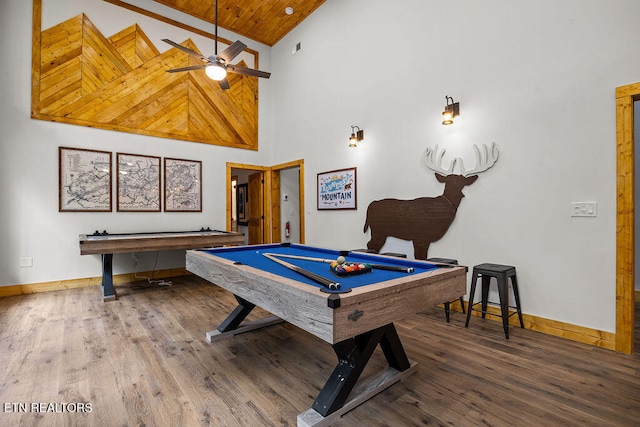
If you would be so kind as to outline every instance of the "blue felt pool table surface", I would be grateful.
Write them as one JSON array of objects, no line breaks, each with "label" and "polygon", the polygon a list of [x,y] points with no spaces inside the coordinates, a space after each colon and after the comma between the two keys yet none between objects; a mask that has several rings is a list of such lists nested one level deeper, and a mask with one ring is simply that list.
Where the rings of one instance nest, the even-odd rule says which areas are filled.
[{"label": "blue felt pool table surface", "polygon": [[342,254],[349,252],[345,257],[347,262],[378,264],[405,267],[411,267],[415,270],[412,273],[375,269],[369,273],[349,276],[337,276],[331,272],[329,263],[305,260],[284,258],[280,259],[303,269],[340,283],[343,290],[380,283],[398,278],[405,278],[437,269],[437,265],[426,262],[370,254],[362,252],[344,251],[291,244],[267,244],[265,245],[257,245],[219,248],[203,250],[203,252],[237,263],[243,264],[284,277],[318,287],[323,287],[314,281],[264,256],[265,253],[280,254],[335,260]]}]

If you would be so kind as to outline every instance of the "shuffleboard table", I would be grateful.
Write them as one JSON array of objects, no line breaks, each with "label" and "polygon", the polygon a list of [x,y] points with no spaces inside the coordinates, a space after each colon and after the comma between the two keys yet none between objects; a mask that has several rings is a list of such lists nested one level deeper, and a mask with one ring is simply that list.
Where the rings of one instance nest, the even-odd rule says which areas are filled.
[{"label": "shuffleboard table", "polygon": [[[331,344],[338,358],[338,364],[310,408],[297,416],[298,426],[329,425],[345,413],[386,388],[414,372],[417,364],[408,359],[393,322],[427,309],[443,302],[457,299],[466,293],[466,267],[395,258],[358,252],[339,251],[296,244],[267,244],[187,251],[186,262],[187,270],[234,294],[239,306],[213,331],[206,334],[208,340],[213,341],[284,321],[288,322]],[[356,384],[366,365],[379,343],[390,367]],[[340,277],[331,268],[330,262],[344,256],[347,265],[351,263],[374,266],[369,272]],[[272,313],[274,317],[260,320],[241,326],[242,322],[256,305]],[[339,289],[334,289],[302,273],[311,273],[340,285]],[[296,269],[283,265],[278,260],[294,265]],[[395,267],[396,272],[388,270],[383,266]]]},{"label": "shuffleboard table", "polygon": [[213,230],[204,228],[198,231],[110,234],[105,231],[101,232],[97,231],[92,234],[83,234],[79,236],[80,255],[102,255],[102,285],[103,301],[115,300],[117,296],[113,284],[113,254],[181,249],[187,249],[208,248],[229,245],[244,245],[244,237],[242,233]]}]

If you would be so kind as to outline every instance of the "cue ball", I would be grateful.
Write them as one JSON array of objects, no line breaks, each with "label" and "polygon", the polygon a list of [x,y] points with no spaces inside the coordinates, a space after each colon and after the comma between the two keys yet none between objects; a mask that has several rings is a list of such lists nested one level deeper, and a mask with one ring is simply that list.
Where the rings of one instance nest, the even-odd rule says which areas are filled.
[{"label": "cue ball", "polygon": [[346,260],[344,256],[339,256],[337,259],[338,264],[344,264]]}]

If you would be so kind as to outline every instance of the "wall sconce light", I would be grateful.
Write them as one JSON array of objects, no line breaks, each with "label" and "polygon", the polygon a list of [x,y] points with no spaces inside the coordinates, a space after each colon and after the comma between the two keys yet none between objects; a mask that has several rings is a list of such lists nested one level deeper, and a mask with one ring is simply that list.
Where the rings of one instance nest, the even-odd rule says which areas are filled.
[{"label": "wall sconce light", "polygon": [[351,135],[349,138],[349,147],[357,147],[357,145],[360,141],[364,140],[364,130],[362,130],[357,126],[352,125],[351,127],[352,131]]},{"label": "wall sconce light", "polygon": [[447,103],[444,111],[442,114],[442,125],[448,125],[453,124],[453,118],[459,115],[459,102],[454,102],[453,97],[446,96]]}]

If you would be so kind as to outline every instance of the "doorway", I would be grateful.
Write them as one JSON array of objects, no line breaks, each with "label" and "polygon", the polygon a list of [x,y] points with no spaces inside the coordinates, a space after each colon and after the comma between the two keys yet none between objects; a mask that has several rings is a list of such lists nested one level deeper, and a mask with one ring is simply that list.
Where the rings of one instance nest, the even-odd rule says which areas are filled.
[{"label": "doorway", "polygon": [[264,202],[264,171],[257,171],[250,174],[248,177],[247,191],[245,199],[249,205],[246,209],[247,214],[248,238],[248,244],[258,244],[265,243],[266,238],[265,234],[264,213],[265,209]]},{"label": "doorway", "polygon": [[293,166],[279,167],[274,168],[272,177],[273,187],[273,195],[274,199],[272,203],[274,207],[273,219],[274,229],[274,242],[299,243],[304,243],[304,202],[302,188],[302,165],[297,164]]},{"label": "doorway", "polygon": [[[262,166],[231,163],[227,163],[227,229],[231,229],[237,222],[237,230],[245,235],[245,244],[277,243],[281,242],[304,243],[304,160],[297,160],[290,162],[268,167]],[[234,190],[234,181],[236,186]]]},{"label": "doorway", "polygon": [[[265,213],[264,188],[265,174],[268,169],[260,166],[227,164],[227,229],[234,230],[241,233],[245,236],[245,244],[258,244],[271,241],[265,235],[264,221],[267,217]],[[253,187],[250,190],[250,183]]]}]

